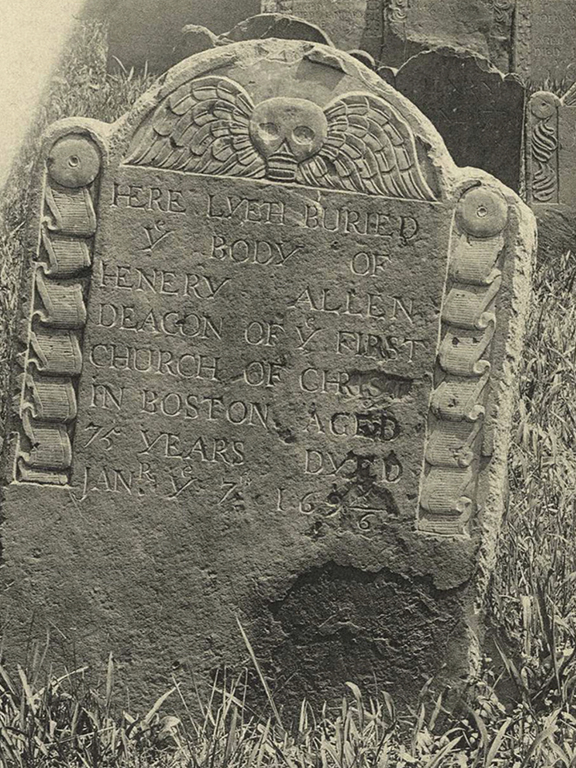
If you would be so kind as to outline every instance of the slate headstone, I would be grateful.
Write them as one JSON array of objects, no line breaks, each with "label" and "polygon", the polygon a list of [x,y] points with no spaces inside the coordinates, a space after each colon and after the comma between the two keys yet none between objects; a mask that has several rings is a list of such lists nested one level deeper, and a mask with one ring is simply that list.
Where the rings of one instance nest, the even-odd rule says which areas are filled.
[{"label": "slate headstone", "polygon": [[382,73],[385,79],[410,100],[429,118],[440,133],[457,165],[477,167],[489,172],[515,191],[520,189],[524,124],[525,87],[515,74],[505,75],[496,69],[487,60],[468,52],[447,47],[415,55],[396,72],[388,70]]},{"label": "slate headstone", "polygon": [[24,271],[18,346],[14,358],[14,409],[4,452],[2,614],[11,616],[3,652],[16,661],[47,626],[59,628],[57,642],[87,664],[104,660],[112,650],[135,697],[163,691],[172,670],[206,680],[222,665],[243,665],[247,653],[235,620],[239,617],[265,669],[273,669],[284,700],[337,698],[348,679],[369,690],[375,680],[402,702],[415,703],[426,679],[457,685],[472,671],[481,624],[478,611],[504,506],[506,465],[534,242],[534,217],[511,191],[481,170],[457,169],[432,125],[414,106],[353,57],[321,44],[271,39],[237,43],[193,56],[170,73],[114,126],[77,118],[54,124],[44,142],[38,214],[31,236],[38,250]]},{"label": "slate headstone", "polygon": [[151,73],[162,73],[181,60],[182,30],[187,24],[205,27],[215,34],[224,33],[243,20],[260,12],[260,0],[241,0],[210,2],[202,0],[118,0],[109,15],[108,48],[108,70],[119,69],[119,61],[125,69],[143,70],[146,66]]},{"label": "slate headstone", "polygon": [[270,13],[283,13],[304,19],[316,25],[326,32],[337,47],[347,50],[359,48],[378,58],[382,44],[384,31],[384,19],[381,0],[336,0],[327,3],[323,0],[262,0],[262,11]]},{"label": "slate headstone", "polygon": [[412,56],[424,50],[445,45],[465,48],[484,56],[506,73],[510,70],[512,54],[514,0],[420,0],[413,2],[405,0],[343,0],[263,0],[263,11],[288,13],[315,23],[328,33],[336,46],[346,50],[363,49],[381,64],[399,67]]},{"label": "slate headstone", "polygon": [[303,40],[325,44],[332,45],[331,41],[324,31],[315,25],[298,18],[276,13],[264,13],[249,18],[241,22],[224,35],[225,39],[231,42],[238,42],[246,40],[272,38]]},{"label": "slate headstone", "polygon": [[567,79],[571,81],[576,78],[576,0],[517,0],[514,68],[522,77],[538,87],[550,87],[551,81],[559,85]]}]

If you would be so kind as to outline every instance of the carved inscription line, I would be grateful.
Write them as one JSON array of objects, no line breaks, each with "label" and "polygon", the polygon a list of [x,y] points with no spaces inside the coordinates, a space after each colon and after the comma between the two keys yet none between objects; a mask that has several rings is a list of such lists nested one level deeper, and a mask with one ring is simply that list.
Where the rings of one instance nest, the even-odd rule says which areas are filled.
[{"label": "carved inscription line", "polygon": [[492,192],[478,188],[462,196],[452,229],[449,263],[448,285],[442,308],[442,329],[437,356],[433,391],[431,397],[423,476],[420,494],[418,527],[420,531],[443,535],[463,534],[474,510],[480,457],[490,453],[484,422],[489,388],[491,346],[496,327],[495,302],[502,283],[502,275],[498,265],[505,244],[502,232],[507,220],[507,202]]},{"label": "carved inscription line", "polygon": [[100,154],[94,143],[81,134],[71,134],[60,139],[55,143],[48,158],[37,262],[34,273],[28,345],[20,405],[21,428],[16,460],[15,479],[22,482],[62,485],[68,484],[72,460],[72,441],[77,411],[77,387],[82,365],[82,342],[86,316],[86,295],[92,261],[92,251],[97,222],[92,196],[94,184],[100,170]]}]

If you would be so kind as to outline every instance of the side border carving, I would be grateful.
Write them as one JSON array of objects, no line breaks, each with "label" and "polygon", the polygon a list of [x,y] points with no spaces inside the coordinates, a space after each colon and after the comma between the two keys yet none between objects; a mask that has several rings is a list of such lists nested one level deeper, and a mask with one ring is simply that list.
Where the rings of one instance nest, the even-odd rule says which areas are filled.
[{"label": "side border carving", "polygon": [[548,91],[540,91],[533,94],[530,100],[529,109],[528,136],[528,198],[531,203],[559,203],[559,109],[561,102],[558,97]]},{"label": "side border carving", "polygon": [[405,25],[408,19],[408,13],[410,6],[410,0],[388,0],[386,8],[386,14],[388,22],[392,24]]},{"label": "side border carving", "polygon": [[488,41],[490,52],[490,58],[499,68],[507,72],[512,70],[513,58],[513,46],[514,20],[516,4],[516,0],[492,0],[492,7],[493,21]]},{"label": "side border carving", "polygon": [[33,273],[27,345],[19,407],[20,425],[14,473],[14,481],[62,486],[69,483],[72,464],[72,447],[77,410],[77,389],[82,366],[82,345],[86,315],[86,303],[92,265],[93,247],[97,224],[95,204],[97,182],[101,167],[100,151],[94,142],[81,132],[74,132],[57,139],[48,153],[44,183],[38,249]]},{"label": "side border carving", "polygon": [[532,15],[533,11],[532,0],[517,0],[516,5],[513,24],[514,28],[513,41],[513,71],[517,73],[525,80],[530,78],[531,69],[532,47]]},{"label": "side border carving", "polygon": [[508,218],[508,204],[500,193],[479,186],[465,193],[458,204],[452,226],[447,284],[441,312],[441,331],[429,411],[424,465],[419,498],[418,531],[451,536],[466,533],[466,527],[475,509],[477,482],[481,459],[492,454],[490,436],[485,420],[491,368],[491,348],[497,322],[495,305],[502,281],[499,264],[505,244],[504,232]]},{"label": "side border carving", "polygon": [[516,0],[493,0],[493,18],[494,22],[493,29],[493,36],[506,41],[510,41],[512,30],[512,19],[516,4]]}]

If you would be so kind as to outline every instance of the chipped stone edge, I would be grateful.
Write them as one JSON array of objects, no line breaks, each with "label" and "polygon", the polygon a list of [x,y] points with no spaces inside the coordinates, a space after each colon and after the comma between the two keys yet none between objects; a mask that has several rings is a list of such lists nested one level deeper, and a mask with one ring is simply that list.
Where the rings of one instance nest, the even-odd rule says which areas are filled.
[{"label": "chipped stone edge", "polygon": [[508,462],[514,424],[514,416],[519,397],[518,373],[522,358],[532,292],[531,283],[535,264],[537,244],[537,229],[535,217],[529,207],[513,192],[487,174],[477,174],[487,186],[491,186],[504,194],[508,202],[511,215],[507,248],[512,252],[510,256],[514,268],[508,288],[510,292],[510,315],[507,329],[503,362],[498,379],[492,383],[490,398],[499,420],[504,421],[503,428],[494,431],[493,454],[483,476],[482,508],[477,518],[480,528],[480,548],[475,579],[474,611],[470,619],[474,635],[469,651],[470,666],[473,676],[478,673],[481,660],[482,626],[491,576],[494,570],[498,553],[498,541],[508,502],[507,484]]}]

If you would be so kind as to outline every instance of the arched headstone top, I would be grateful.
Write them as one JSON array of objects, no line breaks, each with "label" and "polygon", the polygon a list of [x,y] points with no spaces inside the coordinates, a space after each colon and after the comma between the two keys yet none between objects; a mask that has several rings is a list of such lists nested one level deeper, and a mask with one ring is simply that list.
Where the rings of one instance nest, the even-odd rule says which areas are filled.
[{"label": "arched headstone top", "polygon": [[[201,104],[214,106],[217,116],[210,130],[202,116],[202,141],[206,144],[212,135],[218,142],[216,150],[225,144],[226,137],[213,133],[226,124],[245,133],[256,154],[262,159],[263,141],[258,139],[256,120],[268,106],[279,116],[283,109],[284,121],[297,101],[325,137],[319,147],[312,143],[314,160],[300,165],[298,179],[313,184],[331,176],[328,186],[361,192],[419,199],[443,199],[456,181],[455,169],[439,135],[430,122],[407,100],[354,57],[330,47],[311,42],[269,39],[246,41],[203,52],[183,61],[163,76],[160,84],[143,96],[115,129],[117,136],[128,138],[123,161],[132,164],[176,164],[180,170],[209,167],[211,173],[231,173],[233,160],[218,169],[217,163],[187,162],[182,139],[187,142],[193,134],[194,115],[203,112]],[[266,172],[248,163],[235,174],[266,178]],[[371,179],[369,183],[353,182],[350,166],[357,162],[360,178]],[[215,99],[231,108],[226,114],[218,111]],[[164,157],[169,143],[175,151],[170,158]],[[393,194],[391,184],[386,187],[388,177],[399,188]],[[188,120],[190,124],[185,135],[181,128]],[[131,135],[128,126],[135,127],[135,136]],[[169,124],[175,127],[171,134]]]}]

